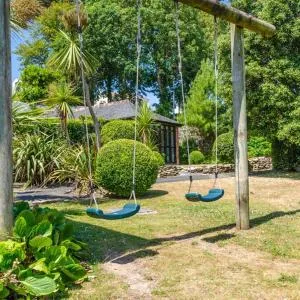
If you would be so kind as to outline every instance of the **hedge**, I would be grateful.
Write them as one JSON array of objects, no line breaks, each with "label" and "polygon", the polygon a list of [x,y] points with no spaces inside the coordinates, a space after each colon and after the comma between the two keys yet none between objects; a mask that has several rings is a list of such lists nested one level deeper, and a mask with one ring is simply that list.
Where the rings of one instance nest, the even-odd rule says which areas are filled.
[{"label": "hedge", "polygon": [[[132,178],[133,154],[134,140],[121,139],[114,141],[108,143],[101,148],[98,154],[97,159],[95,176],[97,185],[101,186],[111,192],[119,196],[128,197],[132,190]],[[146,192],[156,180],[158,175],[159,163],[156,155],[145,145],[137,141],[136,154],[136,193],[139,194]]]},{"label": "hedge", "polygon": [[104,125],[101,131],[102,140],[103,144],[105,144],[112,141],[120,139],[134,139],[135,129],[135,125],[134,121],[130,120],[113,120]]},{"label": "hedge", "polygon": [[[52,136],[57,139],[62,138],[62,134],[60,122],[59,118],[50,118],[46,119],[42,119],[38,121],[40,122],[35,126],[23,126],[23,128],[19,130],[22,134],[31,134],[42,133],[47,135]],[[84,121],[81,119],[70,119],[68,122],[68,131],[70,140],[72,144],[83,143],[86,141],[86,133]],[[94,135],[94,127],[93,123],[90,118],[88,121],[88,126],[89,134]],[[105,121],[100,120],[102,125]]]}]

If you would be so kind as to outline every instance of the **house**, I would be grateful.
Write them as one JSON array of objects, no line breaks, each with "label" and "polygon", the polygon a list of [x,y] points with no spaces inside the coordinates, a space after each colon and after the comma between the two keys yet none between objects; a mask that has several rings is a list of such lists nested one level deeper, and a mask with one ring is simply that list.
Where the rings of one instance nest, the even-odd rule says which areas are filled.
[{"label": "house", "polygon": [[[158,114],[153,113],[153,117],[158,126],[158,134],[157,139],[158,145],[160,152],[164,155],[166,163],[171,164],[179,164],[179,127],[182,125],[176,121]],[[93,108],[97,117],[107,120],[112,120],[121,119],[126,120],[135,118],[135,107],[133,103],[128,100],[122,100],[108,103],[104,101],[100,101],[95,104]],[[78,118],[85,115],[85,107],[79,107],[74,110],[74,117]],[[88,108],[86,114],[89,115]]]}]

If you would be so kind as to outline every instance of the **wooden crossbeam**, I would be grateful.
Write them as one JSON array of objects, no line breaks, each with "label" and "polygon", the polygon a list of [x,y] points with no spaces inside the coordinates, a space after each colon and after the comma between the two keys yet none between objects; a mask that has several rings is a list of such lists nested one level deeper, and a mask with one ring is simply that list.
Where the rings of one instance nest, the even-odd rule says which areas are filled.
[{"label": "wooden crossbeam", "polygon": [[255,17],[237,9],[218,2],[217,0],[177,0],[180,2],[187,5],[194,7],[219,18],[227,21],[260,34],[267,37],[273,36],[276,30],[275,26],[265,21],[259,19]]}]

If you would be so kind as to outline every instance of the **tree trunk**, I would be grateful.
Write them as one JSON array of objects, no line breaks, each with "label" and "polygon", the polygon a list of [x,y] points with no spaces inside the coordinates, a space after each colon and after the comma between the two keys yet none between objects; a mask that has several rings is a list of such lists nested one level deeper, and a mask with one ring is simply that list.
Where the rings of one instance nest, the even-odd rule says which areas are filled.
[{"label": "tree trunk", "polygon": [[10,36],[10,18],[9,9],[10,1],[4,0],[0,0],[0,239],[3,240],[7,239],[11,233],[13,222],[13,202],[12,157],[12,123],[11,100],[11,59]]},{"label": "tree trunk", "polygon": [[86,99],[86,105],[87,105],[91,116],[94,124],[95,133],[96,137],[96,146],[98,152],[101,147],[101,142],[100,129],[100,125],[101,125],[95,113],[91,102],[90,95],[89,86],[87,80],[84,80],[84,84]]}]

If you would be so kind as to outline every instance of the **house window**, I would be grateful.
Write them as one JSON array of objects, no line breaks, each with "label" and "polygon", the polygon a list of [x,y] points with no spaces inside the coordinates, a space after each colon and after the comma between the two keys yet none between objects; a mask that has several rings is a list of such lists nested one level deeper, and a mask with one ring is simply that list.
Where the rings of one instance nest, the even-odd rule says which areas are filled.
[{"label": "house window", "polygon": [[176,163],[176,127],[168,125],[161,125],[160,136],[160,149],[165,158],[165,162],[168,163]]}]

